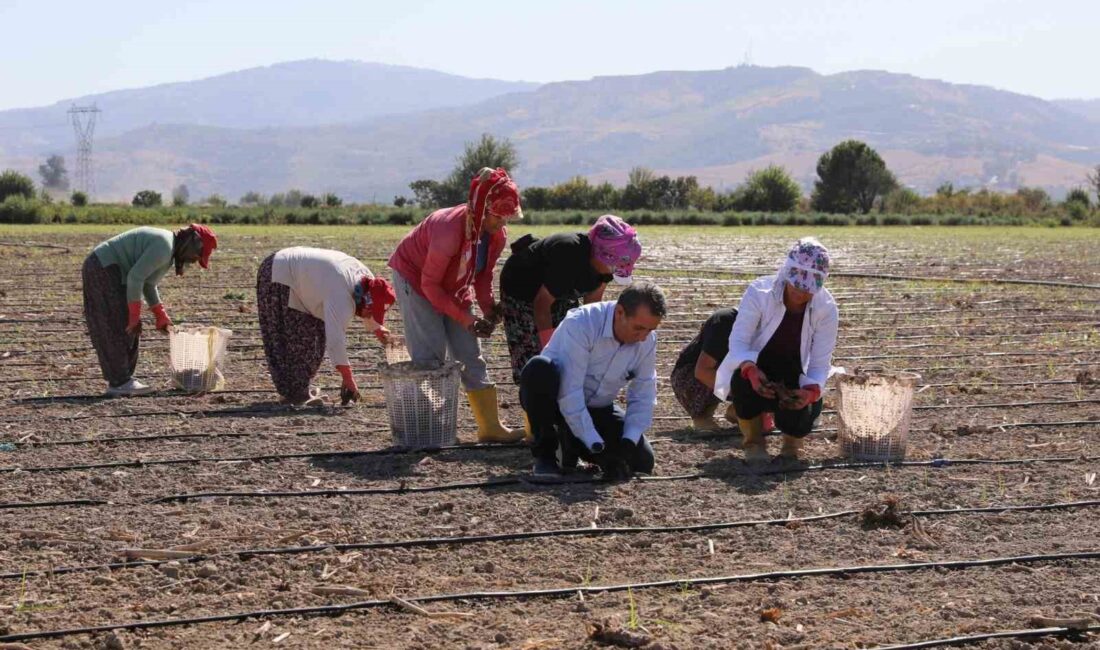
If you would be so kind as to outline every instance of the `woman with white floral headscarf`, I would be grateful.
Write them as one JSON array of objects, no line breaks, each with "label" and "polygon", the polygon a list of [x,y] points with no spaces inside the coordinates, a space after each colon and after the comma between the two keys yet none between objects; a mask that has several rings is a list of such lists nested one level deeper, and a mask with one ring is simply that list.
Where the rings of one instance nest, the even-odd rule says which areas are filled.
[{"label": "woman with white floral headscarf", "polygon": [[802,238],[791,248],[777,274],[758,278],[750,284],[740,303],[729,340],[729,350],[717,371],[714,393],[720,400],[732,400],[742,434],[746,462],[756,462],[768,459],[763,433],[763,413],[775,413],[775,424],[783,434],[781,458],[797,460],[803,437],[809,434],[822,409],[821,397],[826,380],[834,371],[831,361],[837,338],[839,315],[835,300],[824,286],[830,263],[828,250],[814,238]]}]

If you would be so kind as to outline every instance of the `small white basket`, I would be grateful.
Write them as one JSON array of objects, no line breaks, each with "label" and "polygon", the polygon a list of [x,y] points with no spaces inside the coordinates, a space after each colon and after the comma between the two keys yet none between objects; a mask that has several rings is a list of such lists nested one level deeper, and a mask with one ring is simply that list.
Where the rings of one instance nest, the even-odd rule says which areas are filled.
[{"label": "small white basket", "polygon": [[418,367],[410,361],[404,361],[382,367],[381,377],[392,436],[395,444],[401,447],[417,449],[454,445],[457,440],[458,392],[460,377],[458,365],[450,362],[441,367],[429,368]]},{"label": "small white basket", "polygon": [[225,382],[223,373],[227,354],[228,340],[232,334],[231,330],[214,327],[185,326],[174,328],[170,331],[170,366],[173,384],[176,388],[191,393],[211,392],[224,388]]},{"label": "small white basket", "polygon": [[836,411],[839,419],[838,442],[842,456],[857,461],[886,462],[904,460],[909,431],[915,387],[921,375],[907,372],[862,371],[855,374],[839,375]]}]

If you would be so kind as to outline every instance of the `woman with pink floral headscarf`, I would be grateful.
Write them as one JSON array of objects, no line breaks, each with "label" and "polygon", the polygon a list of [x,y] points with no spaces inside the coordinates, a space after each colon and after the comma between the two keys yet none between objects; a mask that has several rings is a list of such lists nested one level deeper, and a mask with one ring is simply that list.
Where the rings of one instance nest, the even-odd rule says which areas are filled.
[{"label": "woman with pink floral headscarf", "polygon": [[[407,347],[413,362],[426,365],[441,364],[450,356],[462,366],[461,376],[478,426],[478,442],[515,442],[523,436],[523,431],[511,431],[499,421],[496,386],[489,381],[486,364],[481,354],[479,339],[490,337],[501,318],[500,307],[491,294],[494,268],[506,242],[506,221],[522,218],[518,188],[504,169],[483,168],[471,182],[467,204],[436,210],[404,237],[387,263],[393,271],[394,286],[403,319]],[[482,316],[475,315],[472,308],[476,297]]]},{"label": "woman with pink floral headscarf", "polygon": [[605,215],[600,217],[587,233],[558,233],[539,240],[528,234],[511,244],[512,253],[501,272],[502,307],[505,331],[512,363],[514,381],[518,386],[523,368],[530,359],[541,352],[568,311],[580,305],[601,301],[608,281],[629,285],[634,265],[641,253],[641,244],[633,227],[615,215]]},{"label": "woman with pink floral headscarf", "polygon": [[750,284],[739,305],[729,338],[728,352],[715,373],[714,394],[718,399],[732,401],[742,435],[746,462],[759,462],[768,458],[763,432],[764,413],[775,413],[775,425],[784,433],[780,457],[790,460],[798,459],[803,438],[809,434],[822,409],[821,396],[827,379],[834,371],[831,361],[837,338],[839,314],[835,300],[824,285],[829,272],[829,251],[816,239],[807,237],[800,240],[790,249],[777,274],[756,279]]}]

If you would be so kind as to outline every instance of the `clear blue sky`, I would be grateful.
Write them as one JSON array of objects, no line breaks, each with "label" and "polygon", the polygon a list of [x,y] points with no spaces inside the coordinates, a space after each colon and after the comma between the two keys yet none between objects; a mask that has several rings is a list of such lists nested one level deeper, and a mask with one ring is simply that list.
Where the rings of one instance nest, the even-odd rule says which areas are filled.
[{"label": "clear blue sky", "polygon": [[569,0],[445,2],[440,0],[354,1],[349,0],[91,1],[0,0],[0,109],[41,105],[90,93],[200,78],[253,66],[306,58],[350,59],[425,67],[470,76],[541,82],[678,69],[717,69],[742,62],[748,52],[755,65],[803,65],[825,73],[857,69],[882,69],[957,82],[982,84],[1047,98],[1100,97],[1100,0],[772,0],[748,3],[737,0]]}]

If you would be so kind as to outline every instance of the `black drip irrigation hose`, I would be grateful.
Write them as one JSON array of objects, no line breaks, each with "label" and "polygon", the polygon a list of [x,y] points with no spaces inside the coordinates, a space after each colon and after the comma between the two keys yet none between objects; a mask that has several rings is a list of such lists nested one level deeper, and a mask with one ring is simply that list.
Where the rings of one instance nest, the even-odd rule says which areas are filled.
[{"label": "black drip irrigation hose", "polygon": [[1080,628],[1056,627],[1038,628],[1022,630],[1011,630],[996,632],[929,640],[919,642],[885,646],[876,646],[870,650],[918,650],[929,648],[964,646],[968,646],[985,641],[1001,639],[1034,639],[1052,637],[1077,639],[1094,632],[1100,632],[1100,625],[1092,625]]},{"label": "black drip irrigation hose", "polygon": [[[221,409],[209,409],[166,411],[146,411],[123,413],[92,414],[69,416],[44,416],[52,421],[62,421],[66,422],[93,419],[116,419],[142,417],[178,417],[199,418],[244,417],[255,415],[290,415],[318,412],[330,415],[350,412],[356,409],[379,410],[386,408],[385,404],[361,404],[353,406],[337,406],[333,405],[312,409],[295,409],[285,406],[264,408],[248,407]],[[912,407],[914,411],[931,410],[960,410],[994,408],[1027,408],[1039,406],[1064,406],[1100,403],[1100,399],[1080,399],[1076,400],[1055,400],[975,404],[922,405]],[[43,416],[25,416],[16,418],[8,418],[9,422],[31,422],[41,420]],[[686,416],[656,416],[653,420],[676,419],[687,419]],[[824,410],[823,414],[836,414],[835,410]]]},{"label": "black drip irrigation hose", "polygon": [[[462,482],[421,486],[408,486],[403,482],[395,487],[284,491],[218,491],[176,494],[159,497],[140,502],[151,505],[187,501],[206,498],[304,498],[376,495],[400,495],[454,491],[468,489],[488,489],[519,485],[554,487],[608,482],[598,477],[571,478],[567,480],[552,478],[545,480],[530,476],[507,476],[483,481]],[[767,468],[722,474],[698,473],[664,476],[643,476],[630,479],[641,483],[728,478],[732,476],[756,477],[797,474],[808,472],[884,468],[909,468],[920,467],[941,468],[977,465],[1024,465],[1036,463],[1061,463],[1092,462],[1100,460],[1100,456],[1053,457],[1000,459],[937,459],[922,461],[870,462],[847,462]],[[130,506],[135,504],[86,499],[72,501],[0,503],[0,510],[31,507],[120,505]]]},{"label": "black drip irrigation hose", "polygon": [[[149,460],[119,461],[100,463],[37,467],[0,467],[0,474],[20,472],[30,473],[71,471],[101,469],[131,468],[164,465],[216,463],[262,462],[312,458],[343,458],[365,456],[387,456],[413,454],[433,454],[454,451],[474,451],[494,449],[523,449],[530,448],[526,443],[483,443],[452,445],[413,449],[399,447],[362,450],[341,450],[314,452],[293,452],[277,454],[266,454],[249,456],[195,458],[176,458]],[[359,435],[362,431],[349,432]]]},{"label": "black drip irrigation hose", "polygon": [[[521,442],[511,443],[485,443],[459,444],[420,448],[392,447],[379,449],[276,453],[242,456],[152,459],[64,465],[58,466],[12,466],[0,467],[0,473],[32,473],[78,471],[208,463],[266,462],[318,458],[349,458],[361,456],[389,456],[415,454],[432,454],[455,451],[500,451],[530,448],[528,444]],[[17,446],[54,446],[124,441],[138,441],[185,438],[212,438],[266,435],[265,432],[236,432],[225,434],[170,434],[162,436],[141,436],[81,441],[61,441],[54,443],[8,443]],[[1100,425],[1100,420],[1081,420],[1075,421],[1032,423],[1007,423],[987,426],[991,429],[1002,428],[1049,427]],[[364,430],[325,432],[307,432],[295,435],[307,436],[346,433],[357,435],[386,432],[388,428]],[[729,429],[726,433],[689,436],[689,440],[725,439],[736,435],[736,429]],[[682,440],[672,436],[649,437],[650,444]],[[816,433],[836,432],[836,427],[814,429]],[[653,418],[657,420],[682,420],[687,416]],[[776,431],[765,435],[779,435]]]},{"label": "black drip irrigation hose", "polygon": [[[403,482],[395,487],[285,491],[217,491],[168,495],[141,502],[149,505],[189,501],[204,498],[303,498],[378,495],[399,495],[454,491],[468,489],[488,489],[519,485],[554,487],[608,482],[601,478],[590,477],[542,480],[532,476],[508,476],[493,479],[422,486],[408,486]],[[807,472],[885,468],[907,468],[920,467],[941,468],[976,465],[1023,465],[1037,463],[1063,463],[1092,462],[1100,460],[1100,456],[1071,456],[1065,457],[1016,458],[1012,459],[936,459],[924,461],[872,462],[846,462],[786,467],[763,468],[745,472],[733,472],[725,474],[698,473],[664,476],[643,476],[630,479],[641,483],[727,478],[731,476],[744,476],[753,477],[798,474]],[[127,503],[94,501],[86,505],[134,505]],[[0,510],[26,505],[16,504],[0,504]]]},{"label": "black drip irrigation hose", "polygon": [[78,499],[74,500],[49,501],[35,502],[26,502],[0,503],[0,510],[14,509],[35,508],[70,506],[91,506],[106,505],[111,503],[105,500],[87,499]]},{"label": "black drip irrigation hose", "polygon": [[[287,547],[243,549],[211,553],[197,553],[189,557],[170,560],[146,560],[65,567],[0,574],[0,580],[22,579],[28,577],[65,575],[106,570],[119,570],[149,566],[158,566],[169,562],[194,563],[221,557],[234,557],[241,559],[262,556],[295,555],[322,552],[332,549],[339,552],[359,550],[404,549],[443,546],[458,546],[560,537],[598,537],[614,535],[654,534],[714,531],[757,526],[785,526],[792,523],[805,524],[831,520],[858,515],[860,510],[848,510],[816,515],[765,520],[747,520],[685,525],[556,529],[492,534],[365,542],[337,543]],[[1066,510],[1100,506],[1100,500],[1029,505],[980,507],[907,511],[903,514],[923,517],[968,514],[1001,514],[1011,512],[1033,512]]]},{"label": "black drip irrigation hose", "polygon": [[[431,595],[405,598],[406,602],[418,604],[471,601],[485,601],[542,598],[570,598],[575,596],[651,589],[782,580],[811,577],[828,577],[867,574],[914,572],[932,569],[958,570],[996,567],[1008,565],[1100,559],[1100,551],[1082,551],[1070,553],[902,564],[831,567],[711,577],[685,578],[644,582],[513,591],[489,591]],[[9,634],[0,637],[0,642],[15,642],[121,630],[134,630],[183,626],[270,617],[339,615],[350,611],[397,607],[392,600],[369,600],[346,604],[282,609],[259,610],[199,617],[136,622]]]}]

